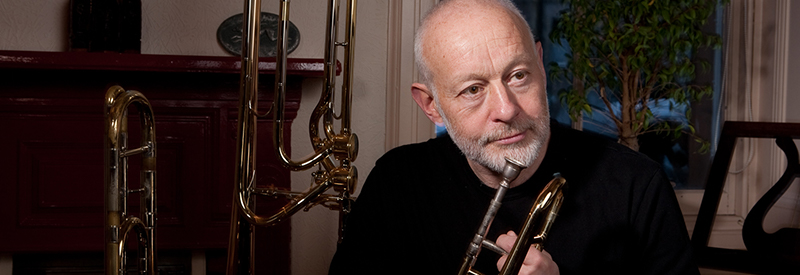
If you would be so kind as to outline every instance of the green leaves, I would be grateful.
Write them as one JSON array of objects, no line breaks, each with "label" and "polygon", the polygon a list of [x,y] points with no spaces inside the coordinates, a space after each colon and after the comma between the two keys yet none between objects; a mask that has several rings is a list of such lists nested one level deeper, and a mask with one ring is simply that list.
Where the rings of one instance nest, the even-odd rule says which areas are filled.
[{"label": "green leaves", "polygon": [[[711,94],[711,87],[686,86],[695,77],[696,69],[692,57],[699,47],[721,47],[721,38],[717,35],[702,33],[701,27],[716,8],[718,1],[698,0],[564,0],[570,6],[562,15],[550,37],[554,41],[572,49],[572,57],[565,68],[551,71],[558,78],[563,78],[571,82],[577,78],[582,84],[579,90],[574,87],[563,91],[559,94],[562,103],[568,106],[570,116],[574,118],[581,112],[591,112],[586,96],[603,88],[609,96],[602,96],[607,106],[611,106],[610,98],[619,98],[623,110],[618,112],[604,111],[615,116],[618,129],[627,129],[635,135],[654,130],[665,130],[674,134],[686,131],[693,133],[693,127],[686,128],[660,123],[650,110],[642,107],[657,99],[668,99],[682,105],[692,100],[700,100]],[[622,94],[623,89],[631,92],[626,95]],[[700,63],[702,68],[708,64]]]},{"label": "green leaves", "polygon": [[577,120],[577,118],[582,111],[590,115],[592,112],[591,106],[588,104],[587,97],[582,93],[584,92],[574,89],[570,89],[568,90],[563,90],[559,92],[559,97],[560,101],[568,106],[569,115],[572,120]]}]

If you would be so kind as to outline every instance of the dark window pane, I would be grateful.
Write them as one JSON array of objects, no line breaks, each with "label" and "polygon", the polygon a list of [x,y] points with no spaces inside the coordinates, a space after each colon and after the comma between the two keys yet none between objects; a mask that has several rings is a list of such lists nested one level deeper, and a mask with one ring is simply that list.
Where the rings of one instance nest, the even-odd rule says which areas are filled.
[{"label": "dark window pane", "polygon": [[[693,116],[689,119],[695,127],[698,136],[712,142],[711,152],[703,154],[698,153],[700,145],[685,135],[677,140],[657,134],[640,135],[640,151],[662,164],[670,179],[675,185],[675,189],[703,189],[721,124],[719,121],[720,113],[719,109],[722,68],[722,50],[704,49],[697,53],[697,58],[709,62],[711,66],[707,71],[699,70],[693,83],[713,86],[714,96],[699,102],[695,102],[691,105]],[[563,47],[550,40],[550,34],[561,13],[566,7],[561,0],[513,0],[520,10],[533,31],[536,38],[542,43],[544,64],[547,70],[552,64],[563,67],[567,64],[566,54],[571,50],[567,46]],[[569,83],[554,80],[548,73],[547,90],[551,117],[568,126],[571,122],[566,107],[559,101],[558,92],[562,89],[569,87]],[[593,116],[584,118],[583,130],[601,134],[616,141],[616,128],[610,118],[602,116],[602,112],[595,111]],[[722,34],[722,10],[721,6],[708,22],[704,32]],[[661,111],[670,116],[675,123],[684,123],[688,121],[683,112],[669,111],[665,108],[654,108],[654,112]],[[601,110],[606,108],[595,92],[590,94],[589,101],[592,106]]]}]

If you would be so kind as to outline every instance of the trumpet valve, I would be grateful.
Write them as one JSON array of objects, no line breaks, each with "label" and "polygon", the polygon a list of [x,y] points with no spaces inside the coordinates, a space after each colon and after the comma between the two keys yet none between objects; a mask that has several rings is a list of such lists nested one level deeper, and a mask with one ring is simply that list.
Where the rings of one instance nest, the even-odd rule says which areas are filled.
[{"label": "trumpet valve", "polygon": [[350,166],[348,167],[340,167],[335,169],[331,172],[331,176],[334,190],[338,192],[346,191],[350,194],[354,193],[357,183],[357,170],[355,166]]},{"label": "trumpet valve", "polygon": [[351,133],[348,135],[337,135],[333,137],[333,154],[337,160],[347,160],[351,162],[355,160],[357,156],[358,152],[358,139],[356,133]]}]

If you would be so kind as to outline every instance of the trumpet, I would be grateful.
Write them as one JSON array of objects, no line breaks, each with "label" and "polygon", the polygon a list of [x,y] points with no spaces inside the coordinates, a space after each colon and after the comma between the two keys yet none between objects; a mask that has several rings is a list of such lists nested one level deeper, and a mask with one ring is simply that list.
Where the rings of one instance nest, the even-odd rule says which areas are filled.
[{"label": "trumpet", "polygon": [[506,164],[502,173],[503,178],[476,233],[468,247],[458,274],[462,275],[467,274],[483,274],[478,271],[472,269],[476,261],[481,248],[484,247],[497,253],[508,256],[499,274],[505,275],[518,274],[528,250],[531,245],[539,251],[543,250],[543,244],[563,202],[563,196],[566,180],[558,173],[554,174],[554,179],[550,181],[538,195],[514,244],[511,251],[506,251],[493,242],[485,239],[485,235],[501,205],[502,200],[511,182],[517,178],[521,170],[526,168],[516,160],[506,158]]},{"label": "trumpet", "polygon": [[[274,99],[271,107],[264,115],[257,111],[259,28],[261,5],[260,0],[246,0],[245,5],[243,31],[242,69],[240,80],[240,102],[238,119],[235,182],[227,263],[227,274],[252,273],[247,271],[253,269],[252,249],[253,245],[253,226],[272,226],[289,217],[300,210],[321,205],[340,212],[339,242],[343,234],[343,221],[354,199],[350,196],[355,190],[357,179],[357,169],[352,164],[358,154],[358,138],[351,130],[352,69],[355,35],[356,0],[348,0],[344,42],[337,42],[339,0],[329,0],[328,5],[327,24],[324,64],[324,89],[309,121],[309,135],[314,151],[311,155],[301,160],[293,160],[287,156],[283,139],[285,90],[286,77],[289,16],[290,0],[281,0],[279,12],[280,23],[278,27]],[[308,190],[301,192],[256,186],[255,165],[256,120],[264,116],[273,115],[273,144],[278,159],[284,167],[293,171],[306,170],[318,164],[321,168],[313,174],[316,183]],[[255,195],[290,198],[290,202],[270,216],[260,216],[255,213]],[[334,101],[337,47],[343,47],[342,78],[340,115],[334,114]],[[335,131],[334,121],[339,121],[340,131]],[[337,194],[325,194],[328,189],[334,189]]]},{"label": "trumpet", "polygon": [[[126,90],[119,86],[114,86],[107,90],[105,98],[106,121],[105,154],[105,234],[106,245],[105,252],[105,266],[106,274],[126,274],[126,241],[131,231],[135,231],[139,246],[138,266],[140,274],[155,274],[155,232],[156,210],[156,152],[155,127],[152,108],[146,97],[138,91]],[[141,147],[128,149],[127,109],[131,104],[136,105],[138,110],[142,128]],[[130,190],[127,184],[127,157],[138,154],[142,155],[140,189]],[[127,197],[128,193],[140,193],[140,215],[137,217],[127,214]]]}]

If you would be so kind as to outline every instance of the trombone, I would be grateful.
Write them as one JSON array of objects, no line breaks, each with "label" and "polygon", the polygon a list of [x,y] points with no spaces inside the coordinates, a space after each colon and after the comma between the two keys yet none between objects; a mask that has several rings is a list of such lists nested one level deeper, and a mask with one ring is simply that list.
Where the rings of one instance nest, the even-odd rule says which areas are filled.
[{"label": "trombone", "polygon": [[[131,231],[135,231],[139,246],[138,268],[140,274],[155,274],[155,232],[156,210],[156,154],[155,127],[151,105],[145,96],[138,91],[126,90],[119,86],[114,86],[107,90],[105,98],[106,121],[105,132],[105,213],[105,266],[106,274],[126,274],[126,242]],[[128,149],[127,109],[131,104],[136,105],[138,110],[142,128],[141,147]],[[127,157],[141,153],[142,163],[139,189],[132,190],[127,187]],[[127,197],[128,193],[140,193],[140,213],[138,217],[130,215],[127,211]]]},{"label": "trombone", "polygon": [[[244,8],[242,66],[240,81],[240,98],[237,133],[235,181],[227,262],[227,274],[246,273],[253,269],[252,251],[254,226],[272,226],[289,217],[301,209],[307,209],[319,204],[340,212],[339,236],[341,241],[344,217],[350,210],[350,206],[354,199],[350,195],[354,192],[357,179],[357,169],[352,164],[358,153],[358,138],[351,130],[352,70],[355,36],[356,0],[348,0],[344,42],[337,42],[339,0],[329,0],[328,7],[324,64],[324,89],[309,121],[309,135],[314,151],[310,156],[300,160],[293,160],[287,156],[284,146],[284,105],[285,99],[289,14],[290,0],[281,0],[279,14],[280,21],[278,30],[274,98],[271,108],[264,114],[258,113],[258,59],[261,0],[246,0]],[[273,143],[277,157],[284,167],[294,171],[305,170],[318,165],[322,168],[314,173],[315,184],[303,193],[275,188],[256,187],[255,159],[256,147],[256,121],[270,114],[273,116]],[[270,216],[261,216],[255,213],[255,194],[276,197],[283,196],[291,199],[287,204]],[[333,101],[335,89],[337,46],[345,48],[342,69],[342,78],[340,115],[335,114]],[[333,187],[337,194],[324,194]],[[337,132],[334,126],[335,121],[339,122],[340,128]]]},{"label": "trombone", "polygon": [[521,170],[526,168],[516,160],[506,158],[506,164],[502,174],[503,178],[492,200],[476,233],[468,247],[458,274],[462,275],[466,274],[477,275],[483,274],[478,271],[472,269],[476,261],[481,248],[484,247],[497,253],[508,256],[499,274],[504,275],[518,274],[531,243],[540,252],[543,248],[543,244],[562,204],[564,190],[567,181],[558,173],[554,174],[554,179],[550,181],[538,195],[514,244],[511,251],[506,251],[493,242],[485,239],[485,235],[501,205],[502,200],[512,181],[517,178]]}]

